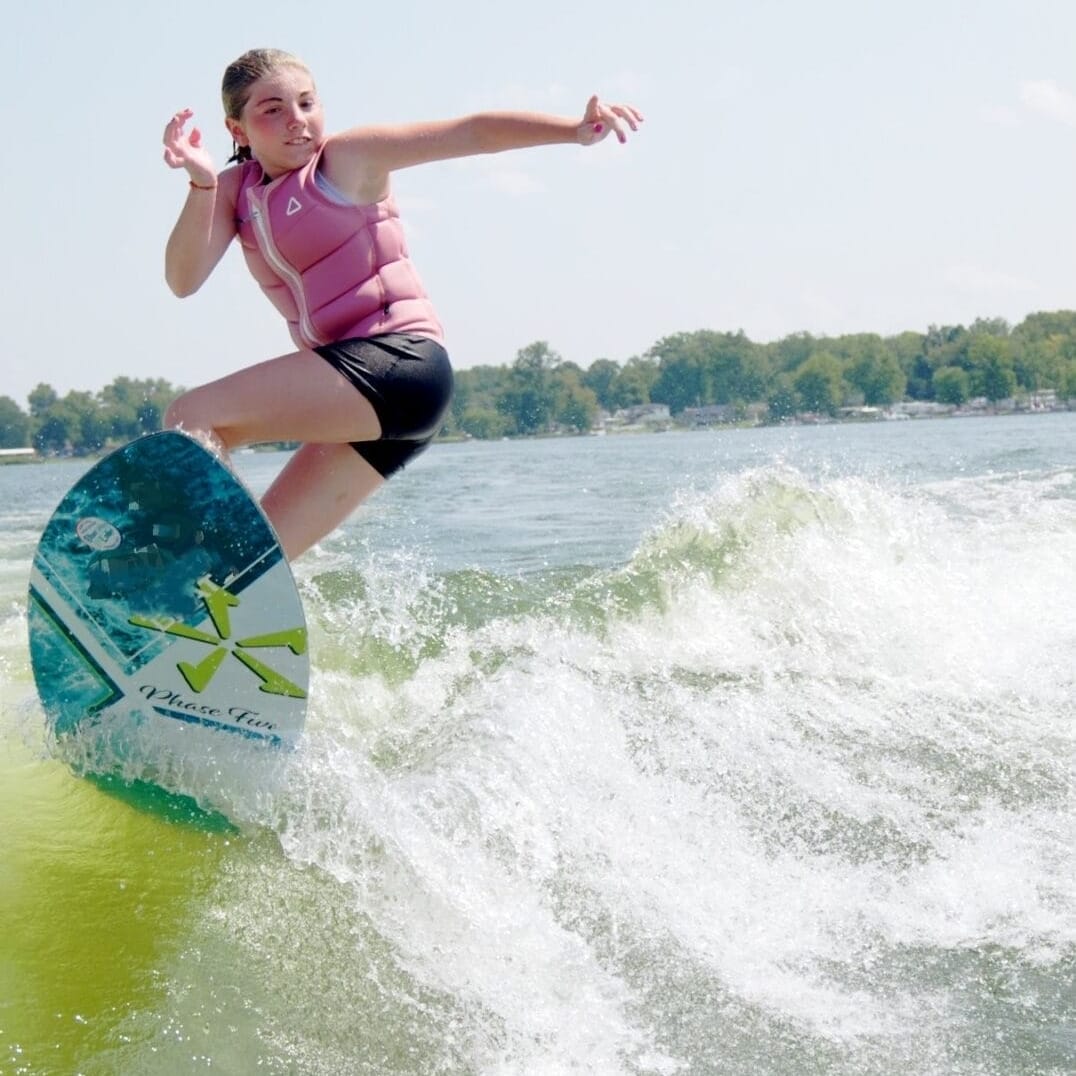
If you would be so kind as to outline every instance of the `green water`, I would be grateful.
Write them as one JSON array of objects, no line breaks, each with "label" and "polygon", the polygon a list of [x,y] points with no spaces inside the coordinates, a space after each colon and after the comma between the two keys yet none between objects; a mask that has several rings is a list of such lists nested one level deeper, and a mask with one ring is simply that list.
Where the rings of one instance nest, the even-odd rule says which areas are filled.
[{"label": "green water", "polygon": [[14,741],[2,743],[0,810],[5,823],[0,831],[0,905],[3,909],[4,939],[0,976],[0,1023],[5,1071],[73,1073],[96,1055],[113,1047],[114,1024],[133,1002],[151,1006],[162,990],[157,970],[182,943],[200,898],[208,890],[231,839],[188,821],[177,822],[165,812],[127,804],[87,781],[77,779],[59,762],[44,761]]}]

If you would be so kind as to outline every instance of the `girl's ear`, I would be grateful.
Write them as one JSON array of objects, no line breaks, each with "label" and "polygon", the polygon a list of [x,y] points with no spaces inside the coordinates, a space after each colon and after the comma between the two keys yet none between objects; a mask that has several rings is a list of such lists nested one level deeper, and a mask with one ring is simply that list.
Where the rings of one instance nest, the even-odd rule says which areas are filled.
[{"label": "girl's ear", "polygon": [[238,121],[226,117],[225,125],[234,142],[239,146],[243,146],[247,145],[247,140]]}]

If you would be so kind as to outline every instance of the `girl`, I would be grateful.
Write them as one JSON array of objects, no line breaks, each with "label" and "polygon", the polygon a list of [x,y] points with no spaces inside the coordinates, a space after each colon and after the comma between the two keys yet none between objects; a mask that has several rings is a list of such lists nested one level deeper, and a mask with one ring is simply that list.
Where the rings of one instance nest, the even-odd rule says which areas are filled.
[{"label": "girl", "polygon": [[167,411],[165,425],[196,435],[227,461],[229,450],[251,443],[278,440],[304,442],[262,498],[288,559],[299,556],[342,522],[352,510],[431,441],[440,426],[451,397],[452,375],[439,321],[409,259],[390,185],[392,171],[424,162],[554,143],[595,144],[613,132],[622,143],[643,118],[635,108],[589,99],[582,120],[527,113],[483,113],[457,119],[398,126],[360,127],[329,135],[312,76],[302,61],[277,49],[248,51],[226,69],[222,87],[225,122],[234,142],[236,166],[217,173],[198,129],[185,130],[192,111],[177,112],[164,130],[164,161],[189,176],[189,193],[166,247],[166,280],[177,297],[189,296],[206,280],[236,235],[256,281],[286,319],[298,350],[232,374],[182,395]]}]

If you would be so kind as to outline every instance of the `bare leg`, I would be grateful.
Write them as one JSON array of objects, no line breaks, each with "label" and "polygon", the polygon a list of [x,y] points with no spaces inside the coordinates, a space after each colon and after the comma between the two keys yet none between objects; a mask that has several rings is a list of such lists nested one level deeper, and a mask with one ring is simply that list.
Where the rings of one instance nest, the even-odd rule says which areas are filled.
[{"label": "bare leg", "polygon": [[342,523],[360,503],[384,484],[385,479],[348,444],[306,444],[299,448],[262,498],[262,507],[274,525],[289,562],[295,559]]},{"label": "bare leg", "polygon": [[306,441],[271,486],[261,501],[290,560],[295,558],[339,525],[353,509],[382,484],[384,480],[347,442],[379,439],[381,426],[370,402],[345,378],[314,352],[300,351],[249,367],[186,393],[171,405],[164,419],[167,428],[180,428],[204,442],[228,462],[230,450],[247,444],[270,441]]},{"label": "bare leg", "polygon": [[369,401],[345,378],[319,356],[310,351],[300,351],[254,365],[190,391],[172,403],[165,417],[165,425],[201,437],[225,452],[246,444],[270,441],[312,441],[328,443],[375,440],[381,436],[380,423]]}]

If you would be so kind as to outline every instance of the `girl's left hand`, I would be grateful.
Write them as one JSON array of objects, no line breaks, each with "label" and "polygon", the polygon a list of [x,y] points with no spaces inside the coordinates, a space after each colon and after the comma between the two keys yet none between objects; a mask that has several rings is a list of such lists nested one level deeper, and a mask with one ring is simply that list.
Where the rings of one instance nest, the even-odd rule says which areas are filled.
[{"label": "girl's left hand", "polygon": [[577,137],[580,144],[591,145],[601,141],[612,131],[620,143],[625,143],[627,139],[626,127],[635,132],[644,118],[634,106],[618,104],[610,105],[602,103],[595,94],[588,101],[582,122],[578,128]]}]

